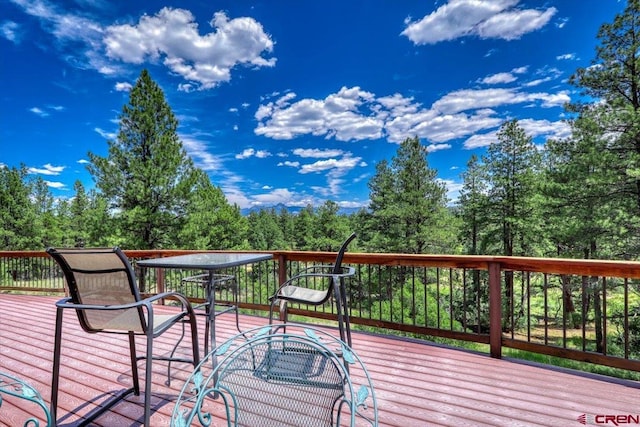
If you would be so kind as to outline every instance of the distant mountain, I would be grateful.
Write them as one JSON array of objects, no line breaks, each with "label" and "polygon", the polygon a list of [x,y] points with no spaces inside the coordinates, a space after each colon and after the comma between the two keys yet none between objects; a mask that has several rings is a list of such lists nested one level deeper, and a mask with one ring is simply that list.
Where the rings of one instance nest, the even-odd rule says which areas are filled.
[{"label": "distant mountain", "polygon": [[[241,209],[241,215],[246,216],[253,212],[259,212],[260,210],[267,209],[269,210],[272,209],[277,213],[281,212],[283,209],[288,211],[292,214],[297,214],[304,208],[296,206],[287,206],[281,203],[276,205],[270,206],[256,206],[249,208]],[[340,208],[339,211],[340,214],[350,215],[358,212],[361,208]]]}]

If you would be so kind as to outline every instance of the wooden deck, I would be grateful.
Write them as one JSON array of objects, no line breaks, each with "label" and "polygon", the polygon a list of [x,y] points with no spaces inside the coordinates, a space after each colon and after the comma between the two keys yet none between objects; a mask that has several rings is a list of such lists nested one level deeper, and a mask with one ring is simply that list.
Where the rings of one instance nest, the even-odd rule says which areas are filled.
[{"label": "wooden deck", "polygon": [[[380,426],[421,426],[425,425],[462,426],[581,426],[578,417],[585,414],[587,424],[606,419],[595,416],[640,416],[640,383],[613,379],[513,361],[492,359],[484,355],[433,345],[425,341],[396,339],[388,336],[354,333],[354,349],[364,361],[372,377],[378,402]],[[58,425],[73,426],[94,409],[105,396],[129,386],[130,382],[126,337],[101,335],[99,340],[81,331],[74,316],[67,313],[64,326],[58,419]],[[0,294],[0,370],[22,378],[38,389],[49,403],[56,298]],[[174,400],[191,368],[188,364],[173,365],[171,386],[166,385],[167,374],[166,363],[154,363],[153,381],[152,426],[168,426]],[[133,396],[99,418],[95,425],[108,427],[140,425],[143,413],[143,398]],[[26,418],[23,405],[7,398],[0,407],[0,425],[12,427],[23,423]],[[233,315],[218,317],[218,341],[234,333]],[[156,354],[167,351],[178,334],[171,331],[158,342]],[[242,315],[241,324],[244,329],[265,324],[267,319]],[[187,354],[188,344],[181,347]],[[614,425],[610,417],[608,425]]]}]

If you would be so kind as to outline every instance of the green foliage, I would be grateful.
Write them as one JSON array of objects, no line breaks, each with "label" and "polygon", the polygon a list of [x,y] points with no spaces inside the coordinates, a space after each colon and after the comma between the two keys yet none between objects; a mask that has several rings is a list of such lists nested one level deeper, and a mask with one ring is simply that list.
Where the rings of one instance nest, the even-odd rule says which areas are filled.
[{"label": "green foliage", "polygon": [[0,210],[0,247],[4,250],[21,250],[32,249],[40,246],[39,235],[39,229],[37,225],[37,215],[34,204],[30,200],[32,189],[30,184],[26,180],[26,167],[12,168],[0,166]]},{"label": "green foliage", "polygon": [[522,255],[533,256],[543,243],[540,239],[542,223],[542,212],[536,198],[540,176],[540,156],[531,139],[515,119],[503,124],[497,135],[497,141],[489,146],[486,156],[482,156],[487,180],[487,198],[491,201],[483,206],[486,217],[481,225],[484,252],[505,255]]},{"label": "green foliage", "polygon": [[189,249],[242,249],[247,247],[244,237],[247,233],[248,227],[248,220],[241,215],[238,207],[229,205],[221,189],[213,185],[208,176],[198,169],[195,173],[196,181],[187,201],[186,214],[183,225],[178,234],[177,245],[182,248]]},{"label": "green foliage", "polygon": [[192,161],[187,155],[177,134],[177,120],[165,100],[163,92],[147,73],[144,69],[130,93],[129,103],[123,107],[120,119],[120,128],[116,141],[109,141],[109,154],[105,158],[89,152],[91,163],[89,170],[96,181],[96,185],[110,202],[110,208],[114,209],[122,230],[123,246],[141,249],[171,247],[177,244],[176,234],[183,225],[190,193],[195,185],[196,175]]},{"label": "green foliage", "polygon": [[[449,329],[457,331],[462,331],[461,323],[451,318],[452,308],[449,304],[449,294],[447,286],[442,286],[437,291],[438,283],[425,283],[421,278],[411,277],[405,277],[400,286],[386,286],[382,282],[382,292],[377,300],[372,300],[369,309],[371,317],[385,321],[409,324],[428,327]],[[395,274],[388,277],[397,277]],[[439,305],[440,310],[436,309]]]},{"label": "green foliage", "polygon": [[404,139],[390,164],[384,160],[377,164],[376,173],[369,183],[370,193],[370,209],[365,232],[369,237],[368,248],[384,248],[388,252],[411,253],[440,253],[449,251],[455,246],[451,236],[455,235],[451,213],[447,208],[446,191],[443,184],[437,180],[437,171],[428,167],[426,147],[421,144],[418,137]]}]

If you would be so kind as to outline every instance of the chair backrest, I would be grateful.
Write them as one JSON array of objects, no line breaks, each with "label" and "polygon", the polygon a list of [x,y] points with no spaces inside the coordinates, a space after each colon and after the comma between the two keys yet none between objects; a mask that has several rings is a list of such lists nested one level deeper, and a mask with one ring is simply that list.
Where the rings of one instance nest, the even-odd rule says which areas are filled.
[{"label": "chair backrest", "polygon": [[[208,416],[226,419],[228,426],[281,426],[285,425],[318,426],[355,425],[355,419],[359,415],[372,415],[372,425],[377,425],[377,408],[370,379],[361,361],[349,347],[327,333],[311,327],[288,324],[285,333],[278,332],[281,326],[257,328],[231,338],[206,357],[185,383],[174,408],[171,426],[183,426],[192,425],[192,421],[206,419],[214,425],[220,424]],[[356,390],[346,367],[345,363],[356,363],[363,369],[359,373],[366,381],[366,386]],[[217,357],[216,369],[211,370],[211,357]],[[369,402],[374,410],[366,414],[363,409]],[[336,348],[346,355],[344,360],[335,352]]]},{"label": "chair backrest", "polygon": [[356,234],[352,233],[342,244],[338,252],[334,266],[332,272],[334,274],[338,274],[342,273],[341,267],[343,258],[347,248],[351,241],[356,238]]},{"label": "chair backrest", "polygon": [[[78,304],[106,306],[128,304],[140,301],[140,295],[136,284],[135,273],[126,256],[119,247],[113,248],[48,248],[47,253],[57,262],[64,274],[72,302]],[[81,325],[86,332],[95,332],[107,330],[130,330],[141,333],[145,328],[145,317],[141,308],[113,310],[88,310],[80,309],[76,310]]]},{"label": "chair backrest", "polygon": [[344,394],[342,374],[338,366],[339,361],[333,360],[321,349],[305,341],[273,336],[253,343],[244,347],[230,358],[219,372],[218,387],[227,391],[234,398],[237,411],[237,424],[249,426],[268,425],[320,425],[333,426],[334,406]]}]

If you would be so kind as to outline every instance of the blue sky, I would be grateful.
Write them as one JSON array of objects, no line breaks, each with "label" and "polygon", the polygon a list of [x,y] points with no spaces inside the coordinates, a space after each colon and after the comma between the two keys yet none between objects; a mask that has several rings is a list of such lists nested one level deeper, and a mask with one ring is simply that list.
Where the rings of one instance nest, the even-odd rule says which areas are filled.
[{"label": "blue sky", "polygon": [[428,160],[455,200],[461,181],[460,175],[472,153],[481,156],[504,120],[516,118],[537,143],[569,135],[562,104],[581,96],[566,80],[579,67],[587,67],[595,56],[597,29],[624,9],[626,3],[614,0],[455,0],[443,1],[345,0],[181,1],[35,0],[0,0],[0,82],[0,165],[28,167],[31,174],[43,177],[56,197],[73,197],[73,182],[81,180],[89,190],[95,186],[86,168],[87,151],[107,155],[107,140],[115,138],[122,106],[128,102],[128,90],[145,67],[160,86],[179,121],[179,134],[189,155],[224,191],[229,201],[243,208],[277,205],[302,206],[333,200],[345,208],[366,206],[369,195],[367,184],[380,160],[391,159],[403,139],[417,135],[429,151]]}]

